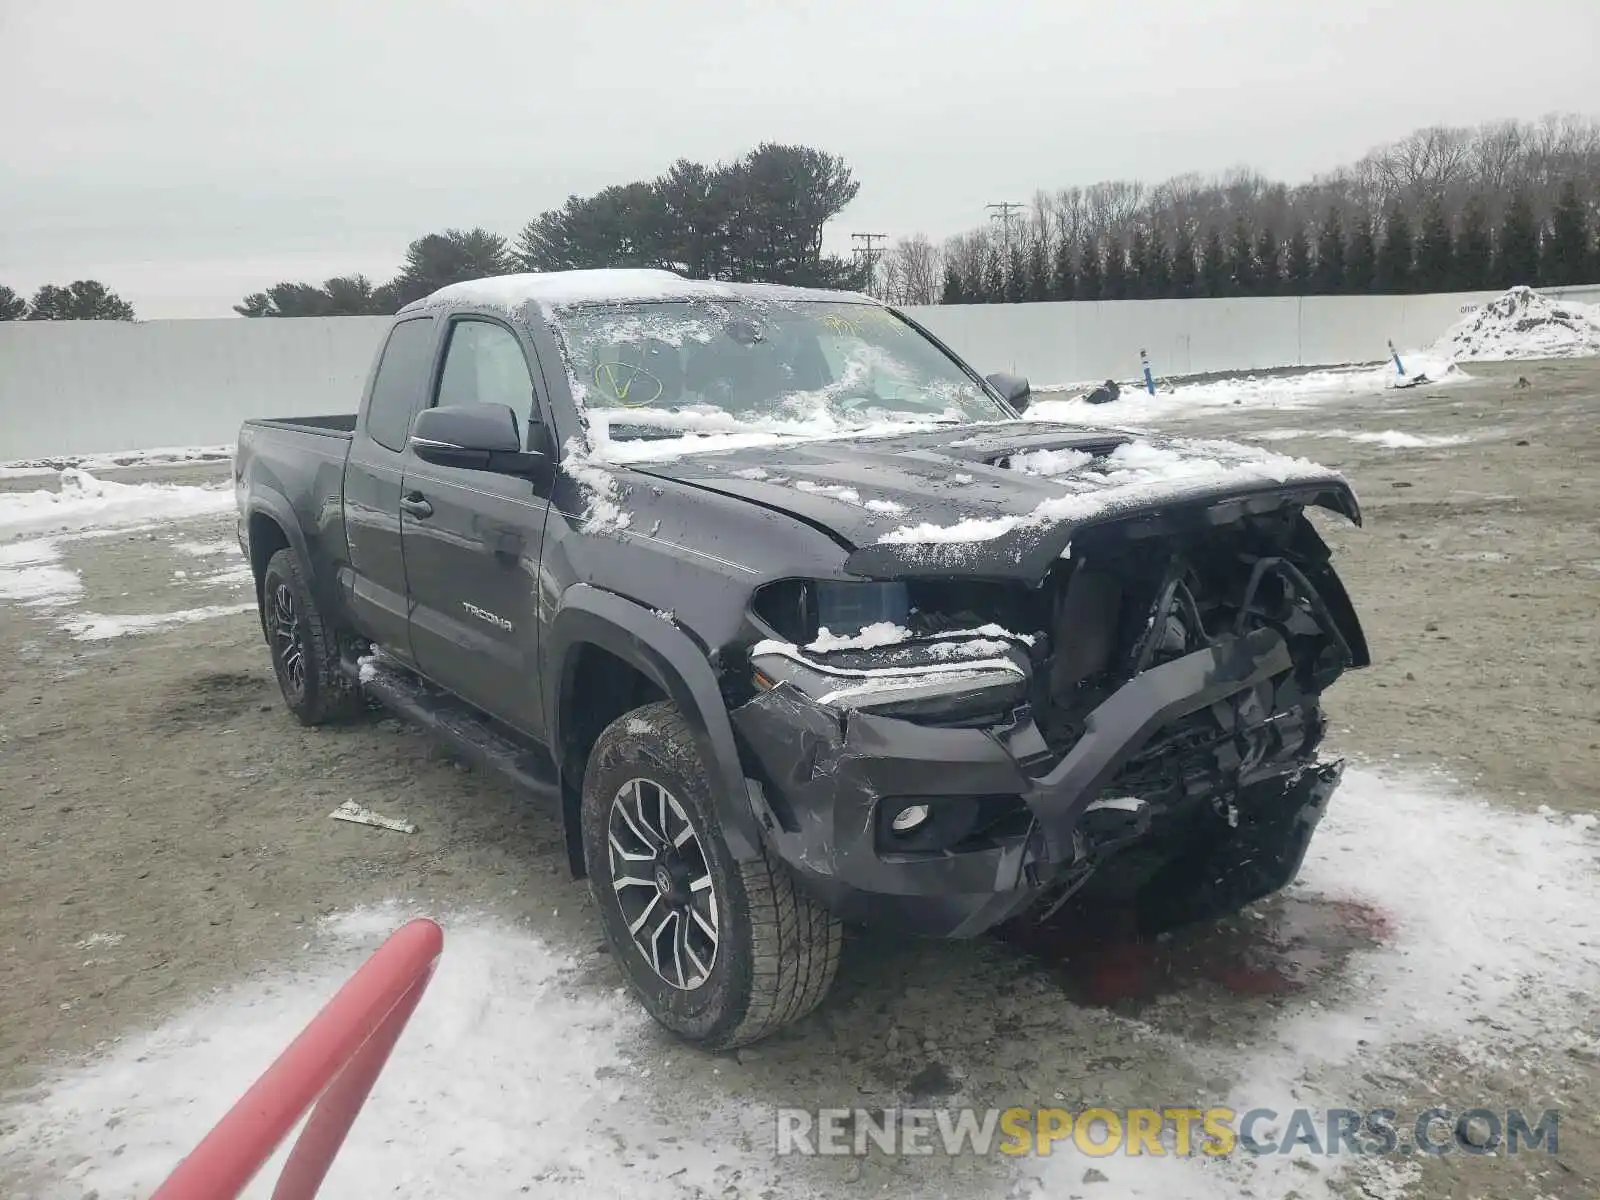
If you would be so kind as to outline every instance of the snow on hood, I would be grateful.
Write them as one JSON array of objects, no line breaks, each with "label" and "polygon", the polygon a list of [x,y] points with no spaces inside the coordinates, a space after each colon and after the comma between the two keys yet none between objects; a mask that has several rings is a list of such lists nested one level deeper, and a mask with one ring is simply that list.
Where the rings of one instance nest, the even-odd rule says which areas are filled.
[{"label": "snow on hood", "polygon": [[1462,320],[1441,338],[1434,348],[1436,352],[1467,360],[1496,361],[1600,356],[1600,306],[1552,300],[1525,286],[1517,286]]},{"label": "snow on hood", "polygon": [[830,533],[852,553],[845,569],[869,578],[910,577],[949,570],[1032,578],[1068,549],[1075,529],[1135,512],[1214,498],[1295,490],[1305,502],[1324,505],[1359,520],[1355,498],[1343,476],[1309,461],[1229,442],[1076,429],[1034,421],[1009,421],[951,429],[926,429],[883,436],[807,440],[631,463],[622,472],[679,482],[782,512]]}]

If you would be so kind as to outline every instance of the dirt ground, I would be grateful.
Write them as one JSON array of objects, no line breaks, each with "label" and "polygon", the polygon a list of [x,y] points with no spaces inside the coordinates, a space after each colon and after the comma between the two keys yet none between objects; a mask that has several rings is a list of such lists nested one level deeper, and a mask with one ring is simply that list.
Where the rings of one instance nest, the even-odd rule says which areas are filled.
[{"label": "dirt ground", "polygon": [[[281,706],[254,615],[239,614],[134,637],[76,642],[37,612],[0,602],[0,1090],[31,1087],[56,1067],[128,1030],[151,1026],[215,986],[295,960],[318,916],[397,895],[426,910],[482,909],[531,924],[545,939],[586,957],[595,987],[616,985],[584,885],[567,877],[556,816],[523,802],[502,782],[463,770],[391,717],[323,731],[300,728]],[[1320,519],[1367,627],[1376,665],[1343,680],[1330,695],[1334,747],[1360,761],[1445,769],[1506,807],[1600,813],[1600,501],[1600,361],[1472,366],[1468,384],[1341,400],[1306,409],[1217,411],[1162,426],[1184,432],[1246,437],[1278,430],[1384,430],[1471,438],[1451,447],[1389,449],[1330,435],[1271,440],[1273,448],[1338,466],[1351,477],[1365,506],[1366,528]],[[1243,936],[1233,925],[1196,933],[1161,952],[1160,984],[1101,995],[1073,952],[996,942],[904,945],[853,937],[834,993],[821,1012],[739,1063],[739,1087],[792,1104],[852,1104],[949,1094],[943,1062],[955,1056],[989,1065],[961,1082],[964,1103],[1050,1103],[1052,1095],[1125,1103],[1222,1087],[1127,1032],[1125,1017],[1245,1038],[1283,999],[1230,992],[1205,965]],[[225,604],[247,598],[237,581],[205,582],[178,543],[231,538],[231,517],[218,517],[57,542],[87,588],[81,608],[122,614],[171,610],[175,570],[189,571],[185,604]],[[1560,1079],[1565,1106],[1592,1123],[1564,1129],[1560,1162],[1458,1157],[1428,1162],[1405,1194],[1436,1200],[1479,1195],[1576,1198],[1600,1192],[1599,1085],[1593,1062],[1565,1062]],[[1340,966],[1368,934],[1282,899],[1269,905],[1280,928],[1297,922],[1322,952],[1301,996],[1340,986]],[[1514,1105],[1538,1092],[1539,1077],[1442,1060],[1421,1075]],[[845,1168],[866,1188],[918,1188],[924,1164],[878,1160]],[[346,799],[417,822],[413,837],[330,821],[328,813]],[[999,1163],[940,1163],[939,1190],[983,1186]],[[206,466],[113,476],[208,481],[227,470]],[[0,1169],[0,1192],[27,1188]]]}]

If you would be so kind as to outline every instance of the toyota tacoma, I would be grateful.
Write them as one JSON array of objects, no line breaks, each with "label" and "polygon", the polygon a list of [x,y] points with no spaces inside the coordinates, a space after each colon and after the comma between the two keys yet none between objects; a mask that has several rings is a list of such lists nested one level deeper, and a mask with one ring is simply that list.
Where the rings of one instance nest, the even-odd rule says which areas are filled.
[{"label": "toyota tacoma", "polygon": [[339,719],[379,701],[560,807],[571,869],[587,878],[616,961],[649,1014],[687,1041],[721,1048],[755,1041],[816,1007],[834,978],[844,922],[924,936],[965,938],[1074,905],[1105,906],[1149,931],[1221,916],[1281,889],[1295,876],[1343,765],[1321,757],[1324,690],[1369,659],[1361,625],[1308,512],[1320,508],[1360,524],[1356,496],[1338,473],[1256,448],[1043,421],[1025,379],[978,373],[905,313],[856,293],[691,280],[664,270],[522,274],[451,285],[400,310],[376,356],[356,415],[246,421],[233,462],[241,545],[254,571],[263,632],[287,707],[308,725]]}]

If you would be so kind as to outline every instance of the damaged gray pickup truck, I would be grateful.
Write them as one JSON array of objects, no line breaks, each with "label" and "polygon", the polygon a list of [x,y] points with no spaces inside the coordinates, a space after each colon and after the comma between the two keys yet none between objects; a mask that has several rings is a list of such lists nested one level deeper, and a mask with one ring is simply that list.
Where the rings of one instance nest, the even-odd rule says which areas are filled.
[{"label": "damaged gray pickup truck", "polygon": [[657,270],[512,276],[453,285],[399,312],[378,355],[357,415],[245,422],[234,463],[241,543],[255,572],[263,631],[287,705],[307,724],[333,720],[380,701],[560,807],[571,866],[588,877],[613,954],[648,1012],[686,1040],[715,1047],[753,1042],[816,1007],[834,978],[844,921],[959,939],[1075,904],[1107,905],[1148,931],[1227,914],[1284,886],[1295,876],[1342,767],[1319,759],[1322,694],[1344,671],[1369,664],[1362,628],[1306,510],[1319,506],[1359,523],[1357,500],[1342,477],[1310,463],[1224,442],[1181,440],[1043,421],[1023,379],[980,375],[903,313],[856,294],[695,281]]}]

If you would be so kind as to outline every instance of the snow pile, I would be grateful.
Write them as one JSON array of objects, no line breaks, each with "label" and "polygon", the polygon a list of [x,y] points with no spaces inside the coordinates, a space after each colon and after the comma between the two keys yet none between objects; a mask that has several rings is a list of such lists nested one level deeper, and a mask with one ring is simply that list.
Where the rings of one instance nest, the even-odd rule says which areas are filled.
[{"label": "snow pile", "polygon": [[1550,300],[1527,286],[1517,286],[1462,320],[1435,344],[1435,352],[1464,360],[1499,361],[1600,356],[1600,307],[1572,302]]},{"label": "snow pile", "polygon": [[1177,501],[1188,495],[1218,487],[1246,486],[1263,482],[1339,481],[1342,477],[1313,462],[1231,442],[1205,439],[1174,439],[1162,445],[1138,439],[1121,445],[1099,460],[1075,451],[1038,451],[1014,456],[1012,468],[1051,479],[1067,488],[1068,494],[1044,500],[1027,514],[967,518],[949,526],[930,523],[895,528],[877,539],[880,544],[951,544],[992,540],[1021,528],[1036,528],[1062,522],[1087,522],[1135,505]]},{"label": "snow pile", "polygon": [[233,444],[199,447],[167,447],[77,455],[51,456],[13,461],[0,465],[0,479],[6,478],[54,475],[67,467],[97,472],[128,468],[186,464],[197,462],[230,461],[235,451]]},{"label": "snow pile", "polygon": [[[440,919],[447,933],[438,971],[334,1163],[322,1196],[472,1197],[625,1196],[640,1200],[697,1195],[753,1195],[776,1180],[770,1148],[746,1149],[762,1130],[745,1128],[732,1097],[717,1108],[687,1098],[670,1069],[655,1073],[632,1060],[647,1049],[648,1021],[620,989],[600,990],[583,982],[581,964],[522,930],[478,918]],[[38,1173],[25,1194],[43,1200],[148,1196],[383,939],[410,915],[385,906],[346,914],[325,924],[307,964],[288,975],[227,991],[154,1033],[124,1040],[102,1058],[60,1078],[0,1119],[0,1164]],[[287,1144],[261,1171],[244,1195],[269,1196],[287,1153]],[[789,1165],[783,1195],[808,1195],[793,1177],[804,1165]]]},{"label": "snow pile", "polygon": [[588,533],[599,533],[624,530],[632,524],[632,514],[621,507],[622,486],[611,472],[598,465],[594,459],[582,451],[575,439],[570,439],[561,462],[561,470],[575,481],[584,498],[585,508],[580,516]]},{"label": "snow pile", "polygon": [[[1026,419],[1098,426],[1120,424],[1137,425],[1217,408],[1299,410],[1358,394],[1382,393],[1425,373],[1433,385],[1455,384],[1471,378],[1452,363],[1450,354],[1401,352],[1406,375],[1402,377],[1391,360],[1377,365],[1343,367],[1279,374],[1253,374],[1211,381],[1159,385],[1155,395],[1148,394],[1142,383],[1123,384],[1119,400],[1094,406],[1080,398],[1090,385],[1068,384],[1035,387],[1036,398],[1026,412]],[[1073,393],[1070,398],[1051,398],[1059,393]]]},{"label": "snow pile", "polygon": [[195,486],[154,483],[124,484],[100,479],[78,468],[66,468],[59,473],[59,491],[0,492],[0,539],[30,534],[74,531],[107,526],[126,525],[149,520],[168,520],[227,512],[235,506],[234,494],[228,486]]}]

